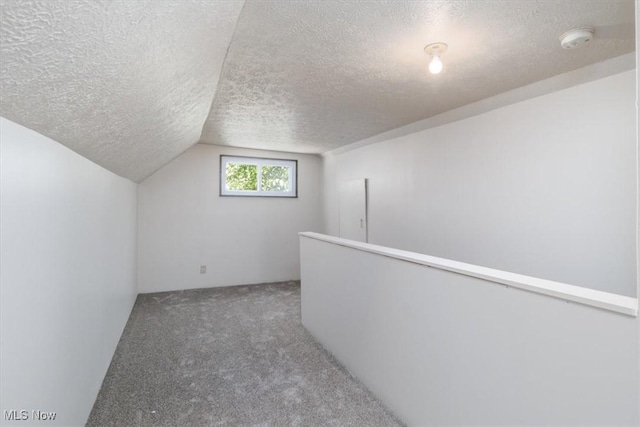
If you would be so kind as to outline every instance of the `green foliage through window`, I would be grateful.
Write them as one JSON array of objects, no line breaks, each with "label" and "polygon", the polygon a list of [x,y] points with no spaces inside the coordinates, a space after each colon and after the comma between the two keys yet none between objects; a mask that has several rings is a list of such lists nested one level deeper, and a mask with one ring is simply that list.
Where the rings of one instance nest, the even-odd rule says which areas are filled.
[{"label": "green foliage through window", "polygon": [[296,160],[224,156],[221,157],[221,196],[253,196],[276,197],[297,197],[297,164]]},{"label": "green foliage through window", "polygon": [[235,163],[228,163],[226,166],[226,189],[236,191],[258,191],[257,178],[258,165]]},{"label": "green foliage through window", "polygon": [[261,171],[262,174],[261,179],[261,191],[271,191],[284,192],[289,191],[289,168],[285,166],[279,166],[263,165]]}]

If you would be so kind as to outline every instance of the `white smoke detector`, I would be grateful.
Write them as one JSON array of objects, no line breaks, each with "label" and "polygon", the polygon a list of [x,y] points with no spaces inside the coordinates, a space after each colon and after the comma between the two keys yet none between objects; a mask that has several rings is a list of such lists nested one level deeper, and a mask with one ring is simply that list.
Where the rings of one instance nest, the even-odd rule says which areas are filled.
[{"label": "white smoke detector", "polygon": [[594,29],[590,27],[580,28],[571,30],[566,32],[559,37],[562,49],[575,49],[580,47],[588,43],[593,39],[594,35]]}]

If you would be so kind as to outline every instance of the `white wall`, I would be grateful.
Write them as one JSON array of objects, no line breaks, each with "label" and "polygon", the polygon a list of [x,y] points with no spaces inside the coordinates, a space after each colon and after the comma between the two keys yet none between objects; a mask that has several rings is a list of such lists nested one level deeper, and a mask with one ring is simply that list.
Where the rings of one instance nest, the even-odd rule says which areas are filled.
[{"label": "white wall", "polygon": [[[635,21],[636,43],[636,110],[636,117],[638,117],[636,124],[636,147],[639,149],[636,153],[636,167],[640,169],[640,1],[636,0],[635,5]],[[640,211],[636,210],[636,237],[637,241],[636,250],[636,267],[638,272],[637,277],[637,295],[640,300],[640,245],[637,244],[640,243]],[[637,182],[638,186],[638,191],[636,194],[637,205],[640,209],[640,182]],[[637,346],[639,356],[640,354],[640,325],[637,330],[638,335]],[[638,382],[638,388],[640,391],[640,355],[637,361],[639,375]],[[638,406],[638,418],[640,421],[640,403]],[[636,179],[640,181],[640,172],[639,170]]]},{"label": "white wall", "polygon": [[472,425],[501,426],[637,426],[640,421],[639,368],[639,318],[513,288],[462,275],[309,238],[301,237],[302,296],[302,322],[312,335],[409,426],[468,426]]},{"label": "white wall", "polygon": [[[1,184],[0,223],[1,271],[0,275],[1,333],[1,410],[28,410],[40,410],[57,412],[56,420],[46,425],[82,426],[87,419],[136,297],[136,185],[100,167],[56,142],[7,120],[0,118]],[[18,421],[14,425],[40,425],[44,422]]]},{"label": "white wall", "polygon": [[[321,159],[317,156],[247,150],[198,144],[157,172],[139,184],[139,289],[142,293],[184,289],[281,281],[299,278],[299,260],[297,232],[321,229],[321,200],[320,187]],[[298,198],[219,197],[219,168],[220,154],[294,159],[298,160]],[[200,265],[207,265],[207,274],[200,274]]]},{"label": "white wall", "polygon": [[635,74],[633,70],[524,101],[469,118],[341,153],[326,155],[324,159],[324,231],[335,236],[338,232],[338,183],[349,179],[367,178],[369,186],[369,241],[373,243],[630,296],[636,296],[636,270],[635,231],[636,219]]}]

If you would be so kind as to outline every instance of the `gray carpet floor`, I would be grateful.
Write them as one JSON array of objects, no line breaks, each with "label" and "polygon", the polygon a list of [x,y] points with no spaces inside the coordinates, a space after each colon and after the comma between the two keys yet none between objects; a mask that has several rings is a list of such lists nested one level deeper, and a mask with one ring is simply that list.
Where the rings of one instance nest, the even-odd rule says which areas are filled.
[{"label": "gray carpet floor", "polygon": [[300,287],[298,282],[279,283],[147,294],[138,297],[88,421],[87,426],[397,426],[403,425],[329,354],[313,339],[300,323]]}]

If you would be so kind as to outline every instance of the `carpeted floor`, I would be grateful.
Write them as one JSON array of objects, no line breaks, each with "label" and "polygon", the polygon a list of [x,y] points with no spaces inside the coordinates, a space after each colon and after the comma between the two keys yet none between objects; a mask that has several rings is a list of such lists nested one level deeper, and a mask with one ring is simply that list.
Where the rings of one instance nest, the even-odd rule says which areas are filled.
[{"label": "carpeted floor", "polygon": [[317,344],[300,323],[300,288],[297,282],[182,291],[139,295],[88,421],[88,426],[396,426],[403,425],[329,354]]}]

